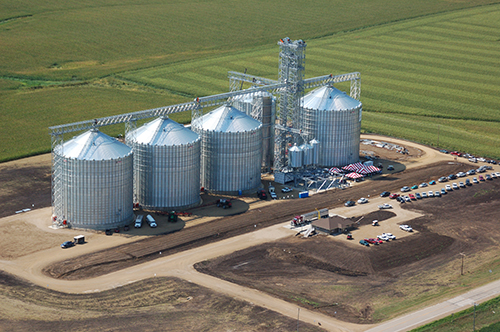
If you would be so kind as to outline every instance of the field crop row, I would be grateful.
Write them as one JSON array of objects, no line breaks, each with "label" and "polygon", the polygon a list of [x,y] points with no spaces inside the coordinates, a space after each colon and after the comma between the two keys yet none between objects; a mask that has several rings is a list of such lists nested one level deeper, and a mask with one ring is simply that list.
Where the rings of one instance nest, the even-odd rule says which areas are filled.
[{"label": "field crop row", "polygon": [[[338,21],[332,19],[331,2],[315,1],[316,6],[293,4],[287,15],[300,11],[305,23],[300,29],[278,18],[283,29],[273,30],[278,9],[274,3],[265,11],[255,2],[236,5],[226,0],[218,0],[221,8],[236,8],[232,19],[226,9],[216,13],[211,9],[202,14],[189,2],[160,4],[130,0],[125,3],[108,0],[101,4],[91,0],[84,3],[55,1],[59,6],[38,1],[28,3],[11,0],[6,3],[5,23],[0,24],[1,51],[4,59],[0,65],[0,96],[3,108],[0,118],[9,128],[1,134],[0,161],[50,150],[50,139],[46,133],[49,126],[184,102],[195,97],[228,92],[227,71],[233,70],[274,79],[278,78],[278,47],[275,42],[292,30],[291,38],[304,38],[308,44],[306,62],[306,77],[361,71],[362,87],[361,99],[365,114],[362,126],[364,131],[398,136],[436,145],[435,124],[441,127],[439,146],[500,158],[500,120],[498,88],[500,84],[500,45],[497,37],[500,33],[500,5],[491,5],[407,19],[411,16],[426,15],[465,6],[436,0],[431,7],[426,1],[398,2],[383,0],[367,3],[338,2],[335,9],[345,11]],[[130,86],[136,85],[138,92],[115,85],[92,86],[101,77],[121,79]],[[477,5],[492,3],[486,0],[473,3]],[[121,129],[111,129],[109,134],[118,134]],[[27,125],[31,130],[28,138],[24,130]],[[341,83],[340,88],[346,90],[349,85]],[[187,121],[189,115],[182,115],[183,122]],[[318,7],[327,9],[318,14]],[[21,18],[8,20],[18,14]],[[218,20],[229,26],[220,26]]]}]

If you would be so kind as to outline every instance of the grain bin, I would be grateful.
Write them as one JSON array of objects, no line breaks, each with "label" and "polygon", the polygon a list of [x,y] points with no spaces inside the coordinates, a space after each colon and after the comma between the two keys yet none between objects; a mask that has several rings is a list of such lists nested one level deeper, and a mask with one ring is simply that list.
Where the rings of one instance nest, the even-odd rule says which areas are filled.
[{"label": "grain bin", "polygon": [[362,104],[345,93],[332,86],[325,86],[314,90],[303,97],[303,103],[305,118],[304,127],[311,131],[311,136],[320,141],[319,165],[324,166],[342,166],[359,161],[360,127],[361,122]]},{"label": "grain bin", "polygon": [[271,171],[274,155],[274,125],[276,118],[276,101],[271,93],[264,91],[260,91],[255,93],[238,96],[233,100],[233,107],[261,122],[262,124],[263,147],[262,152],[262,172],[270,173]]},{"label": "grain bin", "polygon": [[261,178],[260,174],[262,154],[262,124],[258,121],[229,105],[224,105],[192,121],[192,129],[201,136],[201,183],[204,188],[211,191],[221,193],[235,193],[253,190],[261,186]]},{"label": "grain bin", "polygon": [[197,205],[200,201],[200,139],[199,135],[167,117],[160,117],[127,134],[126,139],[127,143],[134,151],[134,186],[136,202],[144,208],[154,210],[178,210]]},{"label": "grain bin", "polygon": [[110,137],[96,129],[92,129],[54,148],[54,162],[57,166],[54,170],[58,195],[54,196],[54,213],[59,220],[66,220],[67,224],[72,227],[102,230],[122,226],[133,220],[133,156],[132,149],[115,139]]},{"label": "grain bin", "polygon": [[303,166],[303,155],[304,153],[302,149],[295,144],[295,145],[288,150],[289,164],[290,167],[295,168],[299,168]]}]

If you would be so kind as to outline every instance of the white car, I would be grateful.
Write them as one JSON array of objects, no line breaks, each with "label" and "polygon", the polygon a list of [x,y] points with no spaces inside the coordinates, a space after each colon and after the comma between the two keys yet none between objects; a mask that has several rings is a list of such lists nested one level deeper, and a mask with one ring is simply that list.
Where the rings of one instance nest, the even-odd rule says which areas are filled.
[{"label": "white car", "polygon": [[445,188],[447,191],[452,191],[452,187],[450,185],[446,185]]},{"label": "white car", "polygon": [[428,192],[428,197],[433,197],[434,196],[434,192],[432,190]]},{"label": "white car", "polygon": [[465,177],[466,175],[467,174],[463,172],[459,172],[457,175],[457,177]]},{"label": "white car", "polygon": [[385,203],[383,204],[378,206],[379,209],[391,209],[392,207],[392,205]]},{"label": "white car", "polygon": [[426,192],[422,192],[421,195],[422,198],[427,198],[428,197]]},{"label": "white car", "polygon": [[458,183],[454,183],[453,182],[452,187],[454,190],[458,190],[459,188],[457,184]]},{"label": "white car", "polygon": [[500,172],[496,172],[495,175],[500,178]]},{"label": "white car", "polygon": [[359,204],[363,204],[368,202],[368,199],[364,198],[360,198],[357,202]]},{"label": "white car", "polygon": [[395,237],[392,233],[382,233],[382,236],[385,236],[392,240],[395,240],[396,239],[396,235]]},{"label": "white car", "polygon": [[401,225],[399,226],[400,228],[401,229],[408,232],[412,232],[413,230],[411,226],[407,225]]},{"label": "white car", "polygon": [[293,191],[293,189],[289,187],[285,187],[280,190],[284,193],[287,193]]},{"label": "white car", "polygon": [[427,187],[429,185],[426,183],[422,183],[418,186],[421,188]]},{"label": "white car", "polygon": [[411,202],[411,200],[409,196],[403,196],[403,198],[404,198],[406,202]]},{"label": "white car", "polygon": [[474,184],[478,184],[479,183],[476,177],[474,177],[472,181]]},{"label": "white car", "polygon": [[410,191],[410,188],[407,186],[405,186],[401,188],[401,192],[406,192]]},{"label": "white car", "polygon": [[384,235],[378,235],[377,238],[383,241],[389,241],[390,239],[390,238]]}]

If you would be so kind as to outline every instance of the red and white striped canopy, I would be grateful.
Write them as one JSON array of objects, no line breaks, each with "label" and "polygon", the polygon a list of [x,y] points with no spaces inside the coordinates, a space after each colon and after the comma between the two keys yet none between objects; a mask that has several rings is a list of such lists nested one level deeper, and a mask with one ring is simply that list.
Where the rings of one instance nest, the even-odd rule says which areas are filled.
[{"label": "red and white striped canopy", "polygon": [[350,173],[345,175],[347,177],[352,179],[361,178],[363,177],[363,175],[353,172]]}]

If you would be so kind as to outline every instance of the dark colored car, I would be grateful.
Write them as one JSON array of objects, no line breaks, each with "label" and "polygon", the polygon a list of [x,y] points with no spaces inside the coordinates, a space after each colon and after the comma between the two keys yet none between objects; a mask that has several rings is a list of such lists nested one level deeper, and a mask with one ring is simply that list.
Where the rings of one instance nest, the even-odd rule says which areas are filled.
[{"label": "dark colored car", "polygon": [[362,245],[366,246],[370,246],[370,245],[367,241],[363,240],[361,240],[358,242]]},{"label": "dark colored car", "polygon": [[64,248],[69,248],[74,246],[74,242],[72,241],[65,241],[65,242],[61,244],[61,248],[66,249]]},{"label": "dark colored car", "polygon": [[453,180],[457,178],[458,177],[454,174],[450,174],[448,177],[449,180]]},{"label": "dark colored car", "polygon": [[355,204],[355,202],[350,200],[348,201],[344,204],[344,205],[348,207],[356,205]]},{"label": "dark colored car", "polygon": [[486,180],[492,180],[492,177],[488,174],[485,175]]},{"label": "dark colored car", "polygon": [[391,193],[387,191],[385,191],[380,194],[381,197],[385,197],[390,196]]},{"label": "dark colored car", "polygon": [[418,199],[421,199],[422,198],[420,194],[421,193],[416,192],[418,193],[415,193],[415,197]]},{"label": "dark colored car", "polygon": [[467,186],[471,186],[472,184],[468,178],[467,180],[466,178],[465,183]]}]

